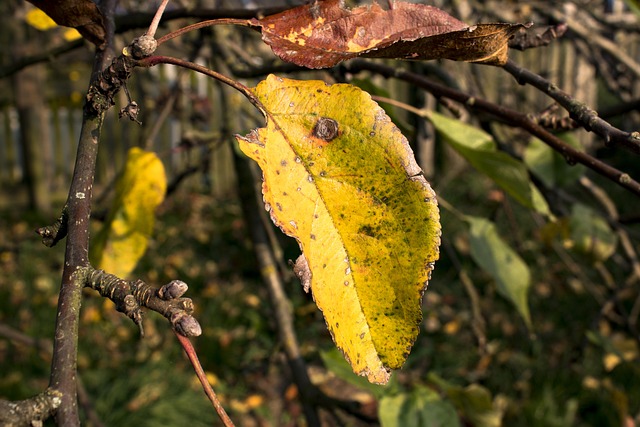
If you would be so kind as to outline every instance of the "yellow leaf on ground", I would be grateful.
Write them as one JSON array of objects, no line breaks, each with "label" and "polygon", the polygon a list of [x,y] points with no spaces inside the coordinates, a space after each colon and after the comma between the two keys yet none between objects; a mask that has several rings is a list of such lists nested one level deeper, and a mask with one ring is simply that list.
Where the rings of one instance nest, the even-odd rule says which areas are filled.
[{"label": "yellow leaf on ground", "polygon": [[124,278],[131,273],[146,250],[153,229],[155,210],[159,204],[163,201],[166,189],[166,178],[163,164],[154,153],[135,147],[129,151],[124,171],[116,184],[116,196],[104,226],[97,235],[91,249],[91,256],[92,262],[95,266],[119,277]]},{"label": "yellow leaf on ground", "polygon": [[266,207],[275,223],[287,234],[297,238],[303,253],[296,263],[295,270],[305,286],[310,287],[317,305],[322,311],[331,334],[356,373],[367,376],[370,382],[387,383],[390,369],[401,368],[418,333],[421,316],[421,299],[438,255],[440,236],[439,214],[435,195],[416,163],[407,141],[385,113],[365,92],[353,86],[344,84],[328,85],[320,81],[297,81],[270,76],[253,90],[267,119],[267,126],[238,139],[242,151],[259,163],[264,175],[263,191]]}]

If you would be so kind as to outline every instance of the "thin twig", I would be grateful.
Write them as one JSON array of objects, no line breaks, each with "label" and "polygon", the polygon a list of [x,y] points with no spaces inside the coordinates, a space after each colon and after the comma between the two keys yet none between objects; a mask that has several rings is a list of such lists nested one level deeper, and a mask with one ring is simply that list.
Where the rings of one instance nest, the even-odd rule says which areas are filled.
[{"label": "thin twig", "polygon": [[[82,295],[82,284],[74,279],[74,273],[81,267],[88,265],[88,253],[90,230],[89,223],[91,211],[92,192],[103,112],[92,110],[87,102],[85,109],[78,147],[74,172],[67,200],[67,236],[64,265],[59,295],[49,387],[62,393],[62,404],[56,409],[55,417],[58,424],[73,427],[80,425],[77,401],[77,385],[76,381],[77,363],[79,318]],[[94,61],[90,88],[98,79],[99,73],[104,69],[110,57],[113,44],[114,27],[112,18],[114,13],[116,0],[108,0],[101,3],[101,10],[105,18],[107,47],[103,50],[97,49]]]},{"label": "thin twig", "polygon": [[537,7],[536,9],[541,13],[549,16],[559,22],[566,22],[570,31],[576,34],[586,41],[590,45],[594,45],[603,51],[607,53],[616,59],[618,63],[622,64],[632,72],[636,77],[640,77],[640,63],[635,59],[620,48],[620,45],[613,40],[604,36],[593,30],[592,25],[584,25],[581,21],[581,19],[577,19],[556,9],[547,7],[543,8]]},{"label": "thin twig", "polygon": [[172,39],[180,36],[192,31],[207,27],[218,25],[229,25],[250,26],[252,21],[245,19],[221,18],[223,19],[217,19],[204,21],[184,27],[172,32],[165,35],[157,40],[159,46],[165,42]]},{"label": "thin twig", "polygon": [[145,307],[162,315],[168,319],[174,329],[186,336],[200,336],[202,329],[198,322],[192,315],[194,307],[191,299],[181,297],[188,289],[187,284],[179,280],[174,280],[158,289],[151,286],[140,280],[124,280],[112,274],[87,266],[77,270],[75,278],[84,286],[98,291],[101,296],[111,299],[116,304],[116,309],[131,318],[140,328],[142,334],[142,307]]},{"label": "thin twig", "polygon": [[640,132],[625,132],[618,129],[599,117],[597,112],[577,100],[541,76],[519,66],[513,60],[508,60],[503,69],[513,75],[518,83],[522,85],[529,84],[535,87],[552,98],[568,111],[573,119],[582,125],[586,130],[591,131],[602,137],[607,145],[619,145],[636,154],[640,154]]},{"label": "thin twig", "polygon": [[177,58],[165,56],[152,56],[141,60],[136,64],[143,67],[151,67],[160,64],[170,64],[175,65],[198,72],[213,78],[237,90],[250,100],[252,104],[260,107],[262,104],[251,90],[245,85],[222,74],[207,68],[199,64]]},{"label": "thin twig", "polygon": [[515,35],[512,40],[509,41],[509,47],[512,48],[523,51],[528,49],[546,46],[555,40],[562,37],[567,32],[568,27],[564,22],[556,25],[550,26],[542,33],[531,36],[529,31],[523,31]]},{"label": "thin twig", "polygon": [[234,424],[228,415],[217,397],[216,393],[208,382],[206,374],[203,369],[196,352],[189,338],[182,335],[176,331],[174,332],[188,357],[203,388],[205,393],[212,403],[220,419],[226,427],[234,427]]},{"label": "thin twig", "polygon": [[154,37],[167,5],[169,0],[162,0],[161,4],[159,5],[157,10],[153,18],[145,35],[150,37]]},{"label": "thin twig", "polygon": [[[51,340],[47,339],[34,338],[4,324],[0,324],[0,336],[4,337],[12,341],[26,346],[33,347],[40,352],[43,359],[50,360],[53,352],[53,344]],[[84,410],[86,417],[91,421],[91,425],[95,427],[103,427],[104,425],[96,413],[94,405],[81,379],[78,373],[77,382],[78,401]]]},{"label": "thin twig", "polygon": [[[469,298],[469,302],[471,306],[472,318],[471,326],[477,341],[480,354],[483,355],[487,353],[486,322],[482,314],[481,307],[480,297],[472,281],[466,271],[462,266],[456,252],[450,243],[448,239],[443,239],[442,245],[458,274],[458,278],[463,285]],[[439,203],[443,200],[440,196],[438,199]]]},{"label": "thin twig", "polygon": [[535,123],[526,115],[513,110],[470,95],[465,93],[436,83],[421,75],[397,68],[362,60],[354,60],[342,65],[348,73],[357,73],[364,70],[372,71],[386,77],[392,77],[409,82],[431,93],[437,98],[448,98],[464,104],[468,108],[486,112],[502,120],[509,125],[522,128],[531,134],[537,137],[563,156],[571,164],[579,163],[584,165],[636,195],[640,197],[640,183],[632,179],[629,175],[586,153],[579,151],[545,129]]}]

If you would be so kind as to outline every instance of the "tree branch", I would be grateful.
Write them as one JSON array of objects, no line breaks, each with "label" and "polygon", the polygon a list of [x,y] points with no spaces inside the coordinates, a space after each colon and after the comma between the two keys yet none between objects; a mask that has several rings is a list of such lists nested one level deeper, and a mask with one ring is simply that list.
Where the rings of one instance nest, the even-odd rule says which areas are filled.
[{"label": "tree branch", "polygon": [[578,101],[570,95],[539,75],[528,70],[518,66],[514,61],[509,60],[503,67],[503,69],[513,75],[518,83],[522,85],[529,84],[535,87],[552,98],[568,111],[573,119],[582,125],[586,130],[591,131],[602,137],[607,145],[619,145],[628,150],[636,154],[640,154],[640,132],[634,132],[630,133],[622,131],[614,127],[604,120],[598,117],[598,113],[584,104]]},{"label": "tree branch", "polygon": [[468,108],[488,113],[512,126],[521,128],[537,137],[563,156],[570,164],[580,163],[636,195],[640,197],[640,183],[633,179],[627,174],[605,163],[586,153],[579,151],[566,143],[556,136],[534,122],[526,115],[505,107],[497,105],[480,98],[473,97],[463,92],[440,85],[420,75],[401,69],[362,60],[354,60],[341,65],[347,72],[356,73],[365,70],[371,71],[386,77],[392,77],[409,82],[429,92],[438,98],[448,98],[463,104]]},{"label": "tree branch", "polygon": [[7,427],[28,427],[36,425],[41,425],[43,420],[47,419],[62,403],[62,393],[58,391],[49,388],[42,393],[31,398],[15,402],[0,400],[0,425]]},{"label": "tree branch", "polygon": [[[74,171],[67,202],[67,226],[68,232],[61,286],[58,302],[58,307],[50,381],[50,387],[62,393],[62,403],[56,411],[56,419],[59,425],[70,426],[79,426],[76,377],[77,366],[78,330],[82,285],[72,278],[78,268],[88,265],[89,227],[93,183],[102,121],[102,113],[91,110],[86,103]],[[103,68],[108,56],[107,51],[97,51],[94,63],[94,76]]]},{"label": "tree branch", "polygon": [[[79,317],[81,302],[81,291],[84,283],[75,276],[79,269],[89,266],[88,255],[90,231],[89,224],[91,213],[92,192],[100,134],[104,112],[114,104],[113,98],[130,73],[130,63],[140,58],[121,54],[106,70],[102,71],[107,63],[111,55],[109,47],[113,46],[114,25],[112,20],[116,1],[106,0],[102,4],[102,12],[106,19],[107,49],[97,50],[94,62],[92,76],[84,109],[83,120],[73,176],[66,205],[67,241],[61,287],[58,302],[58,309],[49,387],[62,393],[62,402],[56,412],[56,420],[59,425],[70,426],[79,426],[77,387],[76,381]],[[135,41],[127,50],[133,54],[146,55],[147,51]]]},{"label": "tree branch", "polygon": [[42,237],[42,241],[45,246],[50,247],[54,246],[67,235],[68,219],[68,205],[65,205],[62,210],[61,216],[52,224],[47,226],[41,227],[36,230],[36,233]]},{"label": "tree branch", "polygon": [[191,298],[181,298],[188,288],[185,282],[174,280],[158,289],[154,288],[140,280],[125,280],[101,270],[97,270],[90,266],[78,268],[74,278],[84,286],[95,290],[102,296],[108,298],[114,302],[117,310],[123,313],[133,320],[135,324],[139,326],[142,333],[142,307],[158,312],[169,320],[174,330],[185,336],[199,336],[202,331],[200,325],[192,315],[194,308]]}]

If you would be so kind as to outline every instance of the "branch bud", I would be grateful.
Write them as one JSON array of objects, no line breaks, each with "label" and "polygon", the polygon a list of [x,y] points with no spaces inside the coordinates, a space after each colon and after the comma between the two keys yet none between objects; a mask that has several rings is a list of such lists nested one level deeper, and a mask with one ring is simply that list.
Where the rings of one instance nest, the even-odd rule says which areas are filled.
[{"label": "branch bud", "polygon": [[188,286],[185,282],[178,280],[174,280],[164,285],[158,290],[158,297],[164,300],[170,300],[174,299],[179,298],[188,290]]}]

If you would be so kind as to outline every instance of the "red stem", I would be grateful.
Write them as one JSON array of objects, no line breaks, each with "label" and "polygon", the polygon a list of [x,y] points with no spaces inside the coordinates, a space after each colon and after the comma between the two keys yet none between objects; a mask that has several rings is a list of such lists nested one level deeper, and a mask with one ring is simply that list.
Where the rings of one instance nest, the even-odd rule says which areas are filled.
[{"label": "red stem", "polygon": [[239,82],[199,64],[172,57],[164,56],[152,56],[139,61],[137,65],[144,67],[151,67],[160,64],[170,64],[175,65],[198,72],[213,78],[239,91],[255,106],[259,109],[264,112],[262,104],[251,90],[251,89]]},{"label": "red stem", "polygon": [[189,338],[186,337],[175,331],[174,332],[188,357],[203,388],[205,393],[212,403],[220,419],[226,427],[234,427],[233,423],[227,414],[217,397],[217,396],[208,381],[205,373],[199,360],[196,352]]},{"label": "red stem", "polygon": [[181,28],[173,32],[169,33],[162,37],[157,40],[158,46],[171,39],[175,38],[184,34],[188,32],[207,27],[211,26],[227,24],[234,25],[247,26],[251,26],[251,21],[246,19],[223,18],[217,19],[204,21]]}]

